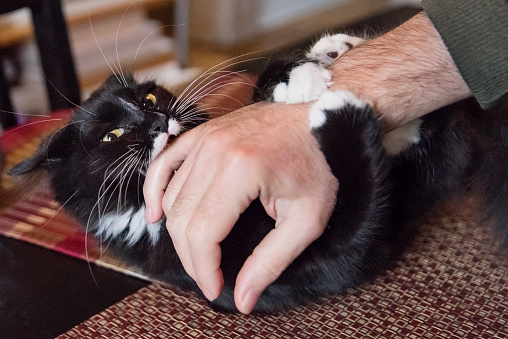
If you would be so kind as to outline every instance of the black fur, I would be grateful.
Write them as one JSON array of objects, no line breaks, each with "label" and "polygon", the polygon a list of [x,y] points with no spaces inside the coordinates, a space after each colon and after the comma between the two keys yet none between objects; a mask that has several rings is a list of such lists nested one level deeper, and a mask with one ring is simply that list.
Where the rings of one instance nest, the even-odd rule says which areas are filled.
[{"label": "black fur", "polygon": [[[313,131],[330,166],[340,185],[335,208],[324,234],[306,249],[261,296],[254,311],[270,312],[293,307],[333,293],[340,293],[371,279],[391,264],[413,233],[420,219],[439,202],[468,189],[477,192],[484,197],[489,215],[496,217],[496,224],[506,244],[508,151],[505,124],[491,123],[490,115],[477,116],[469,113],[471,102],[444,108],[425,117],[422,126],[422,140],[398,156],[390,158],[381,145],[381,129],[370,106],[360,109],[349,104],[338,110],[326,111],[327,121],[323,126]],[[175,112],[167,109],[175,99],[174,95],[150,83],[138,84],[130,77],[126,88],[112,77],[79,108],[74,112],[71,123],[44,141],[35,155],[13,168],[10,172],[18,176],[43,166],[49,172],[56,199],[93,233],[100,216],[96,207],[100,184],[114,184],[113,175],[105,180],[107,168],[132,147],[143,152],[149,148],[153,138],[149,133],[157,128],[165,128],[168,118],[177,116]],[[230,234],[222,243],[222,269],[225,281],[223,293],[212,305],[225,310],[235,310],[233,291],[236,276],[245,260],[259,242],[274,226],[274,222],[264,211],[257,199],[242,215]],[[168,234],[162,226],[155,246],[151,242],[147,233],[133,245],[126,244],[127,231],[112,238],[102,239],[124,259],[138,265],[150,276],[199,293],[197,286],[183,270]],[[140,194],[147,162],[141,159],[132,180],[124,181],[125,202],[118,201],[120,194],[111,194],[101,213],[113,213],[117,210],[139,209],[144,202]],[[275,66],[261,77],[260,91],[255,94],[257,100],[269,99],[272,86],[285,78],[293,64],[283,63]],[[130,131],[112,144],[100,143],[101,138],[107,131],[123,126]],[[142,104],[145,94],[155,90],[160,101],[156,108],[144,108]],[[119,98],[131,102],[138,110],[123,106]]]}]

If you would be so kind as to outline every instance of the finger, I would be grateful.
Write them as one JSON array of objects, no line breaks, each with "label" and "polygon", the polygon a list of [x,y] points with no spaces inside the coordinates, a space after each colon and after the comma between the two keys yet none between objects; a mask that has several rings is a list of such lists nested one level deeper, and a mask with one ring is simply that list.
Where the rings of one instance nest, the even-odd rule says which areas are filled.
[{"label": "finger", "polygon": [[279,223],[276,228],[269,232],[269,233],[254,250],[251,256],[247,259],[237,277],[235,289],[235,302],[239,311],[243,313],[250,313],[254,307],[259,297],[266,287],[276,280],[280,275],[290,264],[295,259],[302,253],[305,248],[321,235],[324,230],[326,225],[322,219],[313,217],[315,212],[309,206],[315,205],[306,201],[293,205],[286,218]]},{"label": "finger", "polygon": [[[199,145],[195,146],[193,150],[169,184],[162,202],[167,216],[166,226],[182,264],[187,273],[196,281],[197,281],[190,254],[187,231],[190,222],[193,217],[195,212],[203,197],[213,181],[217,173],[221,173],[217,169],[220,163],[222,150],[217,151],[214,147],[209,146],[209,142],[198,140]],[[208,141],[211,137],[206,137]]]},{"label": "finger", "polygon": [[182,163],[186,158],[195,142],[196,137],[190,132],[181,136],[164,151],[152,162],[148,168],[144,183],[143,190],[146,208],[145,215],[147,223],[151,224],[159,221],[163,214],[162,202],[165,191],[175,170],[179,168]]},{"label": "finger", "polygon": [[[239,165],[232,165],[229,170],[224,168],[220,170],[195,211],[187,229],[187,236],[191,259],[197,283],[207,298],[212,300],[218,297],[223,285],[223,278],[220,266],[221,262],[221,249],[220,244],[226,237],[234,226],[240,215],[258,195],[259,190],[252,172],[252,166],[247,166],[247,161]],[[249,171],[242,169],[248,167]]]}]

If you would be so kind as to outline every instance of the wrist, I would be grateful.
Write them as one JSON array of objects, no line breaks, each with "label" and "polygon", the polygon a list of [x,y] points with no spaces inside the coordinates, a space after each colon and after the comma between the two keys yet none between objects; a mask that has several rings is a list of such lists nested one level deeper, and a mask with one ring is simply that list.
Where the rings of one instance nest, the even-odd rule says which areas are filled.
[{"label": "wrist", "polygon": [[369,40],[353,49],[344,55],[332,66],[333,82],[331,89],[345,89],[351,91],[361,98],[372,103],[375,108],[382,116],[383,121],[388,129],[414,119],[439,108],[470,96],[470,91],[458,71],[447,49],[433,25],[424,13],[420,13],[397,28],[375,39]]}]

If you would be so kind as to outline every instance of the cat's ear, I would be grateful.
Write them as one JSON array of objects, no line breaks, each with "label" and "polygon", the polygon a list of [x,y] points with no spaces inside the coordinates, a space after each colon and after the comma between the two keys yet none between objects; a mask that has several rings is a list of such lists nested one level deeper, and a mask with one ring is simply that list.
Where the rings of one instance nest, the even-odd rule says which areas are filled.
[{"label": "cat's ear", "polygon": [[42,142],[37,150],[33,155],[14,166],[9,170],[8,174],[14,176],[18,176],[26,174],[39,169],[47,168],[52,163],[60,162],[65,151],[65,145],[69,143],[58,142],[64,135],[63,131],[59,131],[46,139]]},{"label": "cat's ear", "polygon": [[130,86],[134,85],[135,81],[132,75],[128,74],[124,75],[111,74],[104,83],[102,87],[110,88],[117,87],[121,87]]}]

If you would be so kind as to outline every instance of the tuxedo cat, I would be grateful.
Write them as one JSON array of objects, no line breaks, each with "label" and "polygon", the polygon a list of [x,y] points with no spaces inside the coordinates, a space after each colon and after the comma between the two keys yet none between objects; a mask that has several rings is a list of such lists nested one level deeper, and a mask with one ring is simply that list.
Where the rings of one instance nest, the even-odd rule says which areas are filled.
[{"label": "tuxedo cat", "polygon": [[[349,48],[360,41],[339,41],[331,51],[317,51],[318,57],[309,57],[303,62],[272,64],[261,76],[255,98],[282,101],[290,97],[318,98],[309,113],[309,128],[318,141],[332,172],[340,183],[336,205],[324,234],[307,248],[260,297],[254,311],[271,312],[294,307],[360,284],[374,277],[389,266],[414,232],[420,218],[439,202],[466,189],[477,190],[490,205],[489,212],[498,218],[498,226],[508,220],[505,205],[508,195],[506,134],[500,132],[488,113],[477,114],[468,103],[458,104],[427,115],[405,134],[410,134],[396,151],[388,151],[378,122],[371,107],[347,91],[329,92],[326,87],[327,58],[334,59],[342,53],[338,45]],[[34,155],[11,169],[12,175],[22,175],[41,169],[47,171],[56,199],[100,242],[116,251],[120,257],[140,267],[149,276],[183,288],[200,292],[193,280],[185,273],[163,223],[146,225],[142,189],[147,167],[166,145],[168,140],[205,121],[207,116],[186,100],[179,98],[151,81],[140,83],[130,77],[120,80],[113,75],[74,112],[68,124],[43,141]],[[259,200],[255,200],[240,217],[230,234],[221,244],[222,256],[221,267],[225,282],[221,296],[212,302],[212,306],[231,311],[236,310],[233,297],[235,278],[244,262],[264,236],[274,228],[275,222],[265,212]],[[315,65],[326,85],[318,94],[292,95],[293,70],[308,64]]]}]

